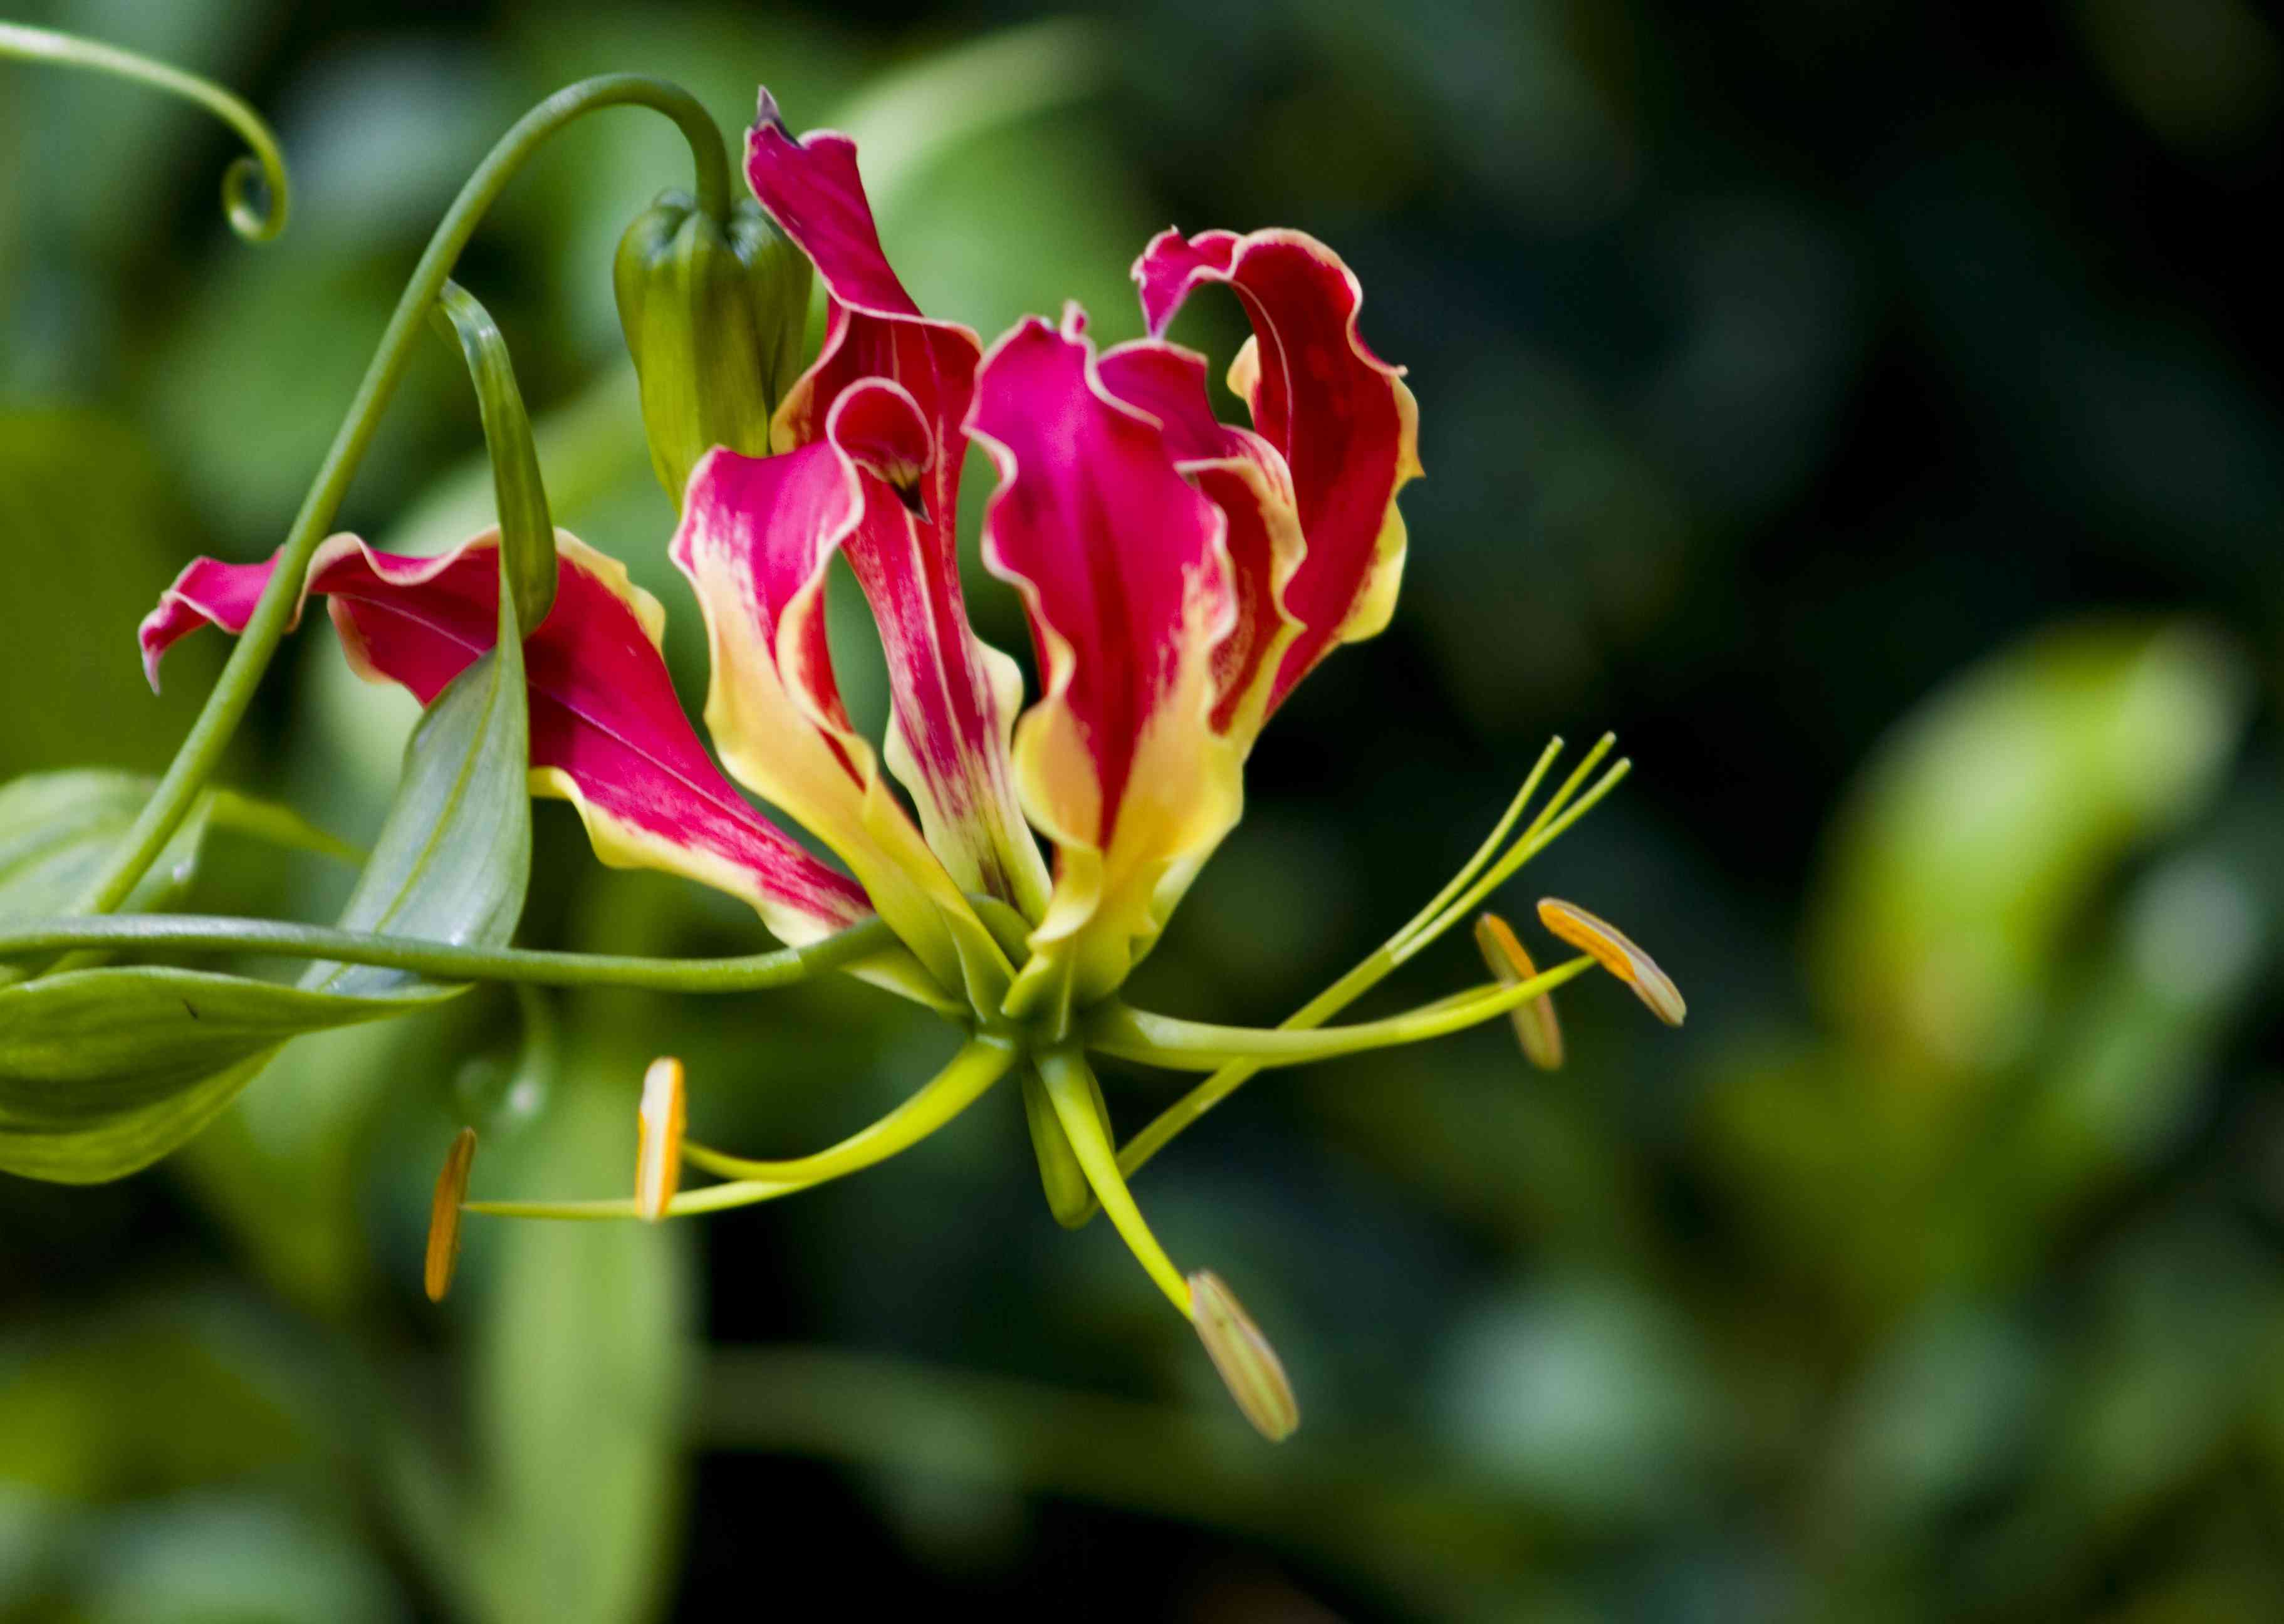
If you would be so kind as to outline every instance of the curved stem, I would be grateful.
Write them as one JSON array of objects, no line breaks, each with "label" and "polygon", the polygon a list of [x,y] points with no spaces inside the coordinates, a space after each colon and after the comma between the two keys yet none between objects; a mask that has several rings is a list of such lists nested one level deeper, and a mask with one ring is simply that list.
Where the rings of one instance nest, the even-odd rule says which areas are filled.
[{"label": "curved stem", "polygon": [[685,1141],[682,1157],[690,1164],[724,1178],[803,1188],[871,1167],[911,1147],[954,1119],[997,1083],[1021,1057],[1021,1048],[999,1039],[981,1036],[968,1042],[936,1076],[883,1117],[826,1150],[805,1157],[772,1161],[739,1158]]},{"label": "curved stem", "polygon": [[[0,20],[0,56],[83,69],[147,85],[199,105],[230,125],[253,151],[233,161],[223,178],[223,199],[231,225],[240,238],[254,242],[271,241],[285,230],[290,207],[289,183],[282,154],[270,129],[246,102],[215,83],[172,66],[110,45],[45,28]],[[257,201],[250,188],[257,177],[267,195]]]},{"label": "curved stem", "polygon": [[1113,1003],[1099,1006],[1085,1024],[1084,1042],[1090,1050],[1118,1058],[1171,1069],[1212,1072],[1233,1061],[1246,1061],[1262,1068],[1306,1064],[1379,1049],[1428,1041],[1492,1019],[1595,967],[1595,960],[1583,955],[1528,980],[1506,987],[1491,984],[1392,1018],[1346,1027],[1310,1030],[1251,1028],[1192,1022]]},{"label": "curved stem", "polygon": [[310,558],[328,529],[456,261],[489,208],[532,153],[557,131],[587,113],[614,105],[647,106],[674,120],[692,145],[700,205],[719,217],[730,202],[728,159],[720,133],[696,98],[677,86],[640,75],[614,74],[583,81],[547,98],[512,127],[479,165],[440,223],[403,293],[353,402],[279,553],[278,565],[204,708],[110,863],[82,900],[84,912],[106,913],[120,906],[186,814],[242,718],[300,601]]},{"label": "curved stem", "polygon": [[712,959],[624,956],[506,949],[482,949],[439,942],[258,919],[149,915],[58,919],[0,932],[0,962],[79,949],[192,954],[244,953],[375,965],[451,980],[564,986],[618,986],[688,993],[739,993],[784,986],[897,949],[896,939],[883,922],[869,921],[816,943],[761,954]]}]

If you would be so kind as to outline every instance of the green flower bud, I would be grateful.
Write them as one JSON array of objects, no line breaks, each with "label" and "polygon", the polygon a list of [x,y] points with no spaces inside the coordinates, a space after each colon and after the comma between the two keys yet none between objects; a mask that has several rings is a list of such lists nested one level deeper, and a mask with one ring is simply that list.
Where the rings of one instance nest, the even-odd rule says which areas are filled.
[{"label": "green flower bud", "polygon": [[750,199],[735,205],[726,226],[700,210],[687,193],[667,191],[627,229],[616,254],[614,282],[624,334],[638,375],[642,411],[656,473],[678,507],[692,465],[713,446],[724,445],[747,455],[768,455],[770,418],[800,372],[812,269],[807,259]]}]

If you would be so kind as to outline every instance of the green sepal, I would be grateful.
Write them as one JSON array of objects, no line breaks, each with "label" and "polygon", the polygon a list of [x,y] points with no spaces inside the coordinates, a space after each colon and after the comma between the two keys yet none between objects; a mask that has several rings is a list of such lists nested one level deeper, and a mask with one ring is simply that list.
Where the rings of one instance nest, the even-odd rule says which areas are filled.
[{"label": "green sepal", "polygon": [[724,223],[701,211],[685,192],[669,191],[632,223],[622,236],[614,262],[614,283],[622,330],[637,371],[644,422],[657,476],[678,508],[693,465],[717,444],[752,457],[770,454],[770,419],[800,373],[813,271],[810,262],[751,199],[737,203]]},{"label": "green sepal", "polygon": [[[1099,1207],[1044,1086],[1034,1069],[1026,1068],[1021,1082],[1026,1116],[1047,1203],[1057,1222],[1068,1230],[1083,1227]],[[1107,1127],[1107,1105],[1097,1081],[1092,1089],[1094,1108]]]},{"label": "green sepal", "polygon": [[507,583],[525,636],[536,631],[551,606],[558,580],[553,527],[529,421],[502,332],[482,305],[464,288],[448,280],[440,294],[433,320],[446,335],[458,342],[478,397],[481,421],[492,468]]}]

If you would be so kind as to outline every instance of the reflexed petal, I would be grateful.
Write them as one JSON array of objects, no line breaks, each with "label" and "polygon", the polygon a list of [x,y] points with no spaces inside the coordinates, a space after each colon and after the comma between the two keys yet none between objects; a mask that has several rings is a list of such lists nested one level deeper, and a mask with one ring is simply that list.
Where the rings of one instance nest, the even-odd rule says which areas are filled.
[{"label": "reflexed petal", "polygon": [[1248,749],[1268,709],[1271,681],[1300,625],[1285,609],[1284,597],[1306,553],[1287,470],[1281,454],[1257,433],[1222,424],[1213,417],[1206,389],[1205,357],[1162,340],[1142,340],[1115,347],[1099,357],[1099,374],[1110,394],[1159,419],[1177,468],[1224,511],[1236,610],[1235,626],[1216,652],[1214,724]]},{"label": "reflexed petal", "polygon": [[[717,771],[683,712],[658,650],[664,614],[654,598],[633,585],[619,563],[559,531],[559,588],[555,608],[527,644],[533,790],[572,801],[606,863],[665,869],[746,899],[779,938],[795,944],[814,941],[866,917],[871,910],[857,885],[825,865],[751,807]],[[414,558],[378,552],[347,535],[328,540],[314,558],[306,592],[325,595],[351,666],[369,680],[398,683],[425,705],[492,644],[497,629],[497,533],[485,533],[450,554]],[[143,657],[154,684],[164,650],[201,624],[241,631],[275,565],[236,566],[202,558],[187,566],[139,629]]]},{"label": "reflexed petal", "polygon": [[1272,229],[1243,236],[1216,230],[1188,240],[1170,229],[1150,242],[1133,269],[1150,331],[1161,334],[1193,287],[1208,283],[1228,284],[1244,302],[1255,332],[1230,370],[1230,387],[1248,401],[1256,430],[1282,454],[1289,468],[1307,553],[1283,600],[1303,629],[1283,656],[1268,699],[1271,710],[1334,644],[1368,637],[1384,628],[1393,610],[1405,550],[1405,530],[1395,500],[1400,487],[1419,473],[1416,404],[1398,370],[1377,359],[1356,332],[1363,295],[1355,277],[1331,250],[1302,232]]},{"label": "reflexed petal", "polygon": [[[936,858],[885,783],[872,746],[852,727],[839,694],[826,638],[824,601],[828,566],[836,550],[892,550],[906,534],[911,516],[895,489],[833,443],[820,443],[773,457],[752,458],[717,447],[694,470],[670,556],[695,588],[707,621],[713,664],[705,717],[726,766],[739,780],[809,828],[854,870],[880,914],[946,987],[958,987],[965,926],[982,933],[954,878]],[[864,427],[866,448],[878,456],[894,427],[880,397],[894,392],[878,383],[849,397],[844,420]]]},{"label": "reflexed petal", "polygon": [[1015,729],[1014,776],[1025,811],[1060,848],[1054,894],[1015,1001],[1025,1011],[1066,995],[1083,1005],[1116,986],[1158,932],[1182,890],[1240,815],[1241,750],[1213,725],[1216,652],[1237,619],[1221,511],[1179,474],[1159,422],[1107,393],[1075,310],[1060,332],[1036,317],[1016,326],[986,357],[968,429],[991,455],[1003,481],[986,511],[983,552],[987,566],[1022,593],[1045,691]]},{"label": "reflexed petal", "polygon": [[[971,402],[980,346],[970,328],[923,317],[886,261],[858,174],[853,142],[829,130],[795,139],[782,125],[774,102],[763,91],[757,124],[747,134],[747,175],[756,197],[817,265],[828,294],[828,332],[820,355],[780,407],[774,439],[781,450],[829,440],[899,493],[907,510],[899,523],[864,523],[841,542],[882,631],[896,702],[887,764],[913,794],[927,839],[963,889],[989,891],[1036,918],[1048,892],[1046,868],[1021,817],[1007,763],[1008,735],[1021,701],[1021,675],[1012,660],[974,637],[964,609],[955,530],[964,444],[958,429]],[[915,416],[913,432],[887,425],[880,400],[860,398],[886,379]]]}]

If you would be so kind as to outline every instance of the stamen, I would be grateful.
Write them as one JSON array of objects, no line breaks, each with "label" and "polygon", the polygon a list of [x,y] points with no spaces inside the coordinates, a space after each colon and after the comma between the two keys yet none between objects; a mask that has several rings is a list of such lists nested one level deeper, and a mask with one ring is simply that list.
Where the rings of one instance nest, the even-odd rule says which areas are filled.
[{"label": "stamen", "polygon": [[1554,797],[1498,863],[1469,885],[1443,913],[1407,940],[1396,955],[1396,964],[1403,964],[1443,935],[1539,853],[1543,852],[1609,793],[1631,772],[1631,761],[1622,758],[1573,804],[1568,799],[1584,773],[1615,741],[1615,736],[1606,734]]},{"label": "stamen", "polygon": [[[1561,740],[1550,742],[1516,798],[1481,849],[1424,909],[1374,952],[1279,1024],[1281,1031],[1305,1032],[1323,1026],[1469,914],[1494,890],[1605,798],[1631,770],[1631,761],[1620,760],[1574,803],[1580,786],[1615,745],[1615,734],[1604,733],[1505,854],[1486,871],[1484,866],[1560,753]],[[1232,1057],[1229,1062],[1164,1111],[1130,1142],[1119,1155],[1121,1170],[1130,1176],[1188,1126],[1195,1122],[1263,1068],[1259,1058]]]},{"label": "stamen", "polygon": [[426,1296],[433,1302],[442,1302],[450,1286],[459,1247],[462,1208],[467,1191],[477,1137],[473,1128],[463,1127],[454,1139],[435,1186],[424,1267],[424,1284]]},{"label": "stamen", "polygon": [[[1424,907],[1397,932],[1388,946],[1392,949],[1434,920],[1467,886],[1473,881],[1497,855],[1506,837],[1566,745],[1559,735],[1552,738],[1517,792],[1488,836],[1465,864]],[[1596,753],[1607,747],[1612,736],[1607,735]],[[1560,794],[1549,808],[1558,805],[1562,798]],[[1548,814],[1542,812],[1539,822]]]},{"label": "stamen", "polygon": [[[1543,995],[1516,1007],[1509,1015],[1522,1051],[1529,1062],[1543,1070],[1559,1070],[1563,1059],[1563,1044],[1560,1027],[1551,995]],[[1474,935],[1487,965],[1503,986],[1513,986],[1535,978],[1538,972],[1529,954],[1506,922],[1497,914],[1484,913],[1477,921]]]},{"label": "stamen", "polygon": [[640,1216],[653,1222],[665,1219],[678,1185],[686,1114],[684,1067],[677,1058],[663,1057],[652,1062],[645,1074],[638,1118],[638,1145],[634,1201]]},{"label": "stamen", "polygon": [[1223,1281],[1211,1271],[1200,1270],[1188,1277],[1192,1319],[1213,1363],[1246,1419],[1270,1441],[1280,1441],[1295,1431],[1300,1420],[1299,1406],[1279,1359],[1262,1332]]},{"label": "stamen", "polygon": [[1554,935],[1593,957],[1601,966],[1631,988],[1657,1018],[1670,1026],[1681,1027],[1686,1017],[1686,1003],[1673,982],[1650,956],[1617,929],[1596,916],[1560,899],[1545,898],[1537,904],[1541,923]]}]

